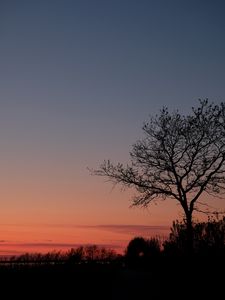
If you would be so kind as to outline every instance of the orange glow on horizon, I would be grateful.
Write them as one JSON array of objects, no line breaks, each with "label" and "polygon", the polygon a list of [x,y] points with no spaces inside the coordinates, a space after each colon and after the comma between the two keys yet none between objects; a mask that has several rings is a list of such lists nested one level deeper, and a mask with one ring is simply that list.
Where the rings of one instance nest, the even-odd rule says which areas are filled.
[{"label": "orange glow on horizon", "polygon": [[47,225],[37,226],[33,225],[31,226],[23,225],[19,226],[13,225],[1,225],[0,234],[2,238],[0,241],[0,255],[4,256],[7,255],[16,255],[28,252],[39,252],[44,253],[50,251],[65,251],[71,248],[75,248],[81,245],[93,244],[108,248],[113,249],[118,253],[123,253],[129,241],[136,236],[142,236],[148,238],[157,235],[163,237],[167,236],[169,228],[166,226],[160,226],[122,225],[112,225],[90,226],[72,226],[74,225],[66,226],[59,225],[45,226]]},{"label": "orange glow on horizon", "polygon": [[[42,175],[41,171],[36,173],[36,167],[28,166],[31,170],[21,176],[18,170],[22,168],[9,170],[0,177],[1,202],[0,219],[0,255],[20,254],[26,252],[43,252],[55,250],[64,250],[84,244],[96,244],[113,248],[118,252],[122,253],[130,240],[135,236],[140,236],[148,237],[159,233],[165,236],[166,230],[151,230],[151,226],[165,226],[169,229],[174,219],[182,219],[182,211],[176,201],[170,199],[163,201],[158,201],[156,206],[153,202],[147,209],[138,208],[130,208],[133,191],[122,192],[119,188],[112,189],[112,185],[106,183],[99,178],[91,176],[85,172],[76,174],[76,168],[73,166],[65,170],[59,163],[57,167],[53,166],[51,172]],[[142,225],[149,226],[149,232],[138,227],[132,231],[131,226],[119,231],[119,226],[126,226],[128,223],[134,226]],[[210,203],[223,207],[222,200],[215,199]],[[107,226],[97,227],[100,223]]]}]

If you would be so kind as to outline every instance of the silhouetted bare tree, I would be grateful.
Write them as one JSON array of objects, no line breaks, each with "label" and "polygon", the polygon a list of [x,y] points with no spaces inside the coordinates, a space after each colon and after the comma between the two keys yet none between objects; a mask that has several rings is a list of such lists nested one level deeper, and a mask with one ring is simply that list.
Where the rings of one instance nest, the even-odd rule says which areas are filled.
[{"label": "silhouetted bare tree", "polygon": [[182,115],[177,111],[170,113],[167,108],[163,108],[158,115],[150,119],[149,123],[144,124],[143,129],[145,137],[134,144],[130,153],[131,162],[128,166],[121,163],[114,165],[110,160],[104,161],[98,170],[93,171],[94,175],[104,176],[113,182],[121,184],[126,187],[134,187],[138,192],[133,201],[133,206],[147,206],[154,200],[158,199],[173,198],[180,204],[184,211],[187,229],[188,239],[188,248],[191,252],[193,239],[193,231],[192,216],[194,210],[200,210],[203,203],[199,201],[200,197],[205,193],[215,196],[221,195],[225,189],[225,103],[217,105],[210,103],[206,100],[199,100],[199,106],[196,108],[192,108],[192,113],[186,116]]}]

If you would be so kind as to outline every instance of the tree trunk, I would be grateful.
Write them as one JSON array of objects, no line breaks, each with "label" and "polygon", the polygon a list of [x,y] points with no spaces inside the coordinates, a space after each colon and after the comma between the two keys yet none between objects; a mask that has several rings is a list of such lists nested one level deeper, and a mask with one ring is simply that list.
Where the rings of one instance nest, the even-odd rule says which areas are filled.
[{"label": "tree trunk", "polygon": [[188,255],[192,255],[193,254],[194,246],[194,234],[193,229],[192,216],[192,212],[188,210],[186,213],[186,218],[187,234],[187,253]]}]

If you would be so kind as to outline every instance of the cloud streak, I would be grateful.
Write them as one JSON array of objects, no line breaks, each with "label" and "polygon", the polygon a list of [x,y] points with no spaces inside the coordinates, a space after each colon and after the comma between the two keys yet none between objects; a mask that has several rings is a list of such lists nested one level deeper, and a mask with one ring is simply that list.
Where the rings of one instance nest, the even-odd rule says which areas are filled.
[{"label": "cloud streak", "polygon": [[169,230],[169,227],[167,226],[156,226],[138,225],[99,225],[95,227],[97,228],[108,231],[124,234],[139,235],[140,233],[140,235],[144,234],[144,235],[148,234],[151,236],[155,234],[167,234]]}]

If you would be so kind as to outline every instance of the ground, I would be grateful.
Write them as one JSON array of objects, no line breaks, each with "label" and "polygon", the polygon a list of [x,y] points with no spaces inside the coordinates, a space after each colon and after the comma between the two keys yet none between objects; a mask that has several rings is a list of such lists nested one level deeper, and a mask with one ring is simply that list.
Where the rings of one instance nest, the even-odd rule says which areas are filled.
[{"label": "ground", "polygon": [[207,259],[204,265],[200,264],[196,266],[187,268],[187,263],[181,261],[175,264],[172,260],[166,264],[162,263],[152,267],[129,267],[121,265],[100,265],[96,264],[72,265],[25,266],[5,267],[0,267],[1,293],[7,299],[15,298],[15,295],[19,299],[32,299],[36,298],[41,299],[105,299],[109,300],[142,299],[192,299],[196,298],[201,299],[205,297],[219,300],[219,296],[223,290],[224,274],[219,272],[224,270],[224,262],[217,260],[217,265],[212,264],[208,265]]}]

